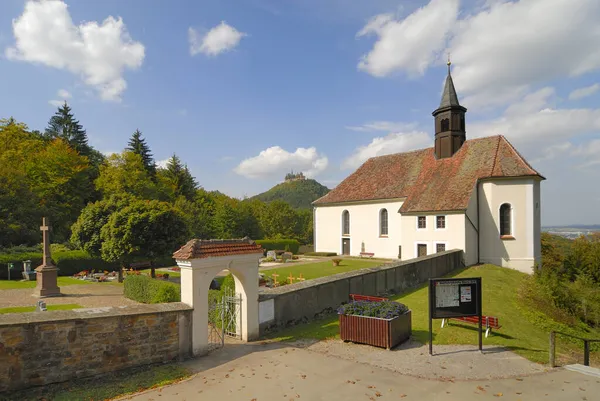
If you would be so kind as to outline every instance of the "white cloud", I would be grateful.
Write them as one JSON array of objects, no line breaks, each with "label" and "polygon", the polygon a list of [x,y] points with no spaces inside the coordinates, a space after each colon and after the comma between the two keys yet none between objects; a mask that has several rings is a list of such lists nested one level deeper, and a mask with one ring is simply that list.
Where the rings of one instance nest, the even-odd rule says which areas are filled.
[{"label": "white cloud", "polygon": [[[578,167],[584,168],[589,167],[600,165],[600,139],[594,139],[585,144],[579,146],[573,150],[573,155],[577,156],[578,158],[582,159],[582,163]],[[597,170],[594,171],[597,173]]]},{"label": "white cloud", "polygon": [[159,160],[155,162],[158,169],[159,168],[166,168],[168,163],[170,159],[171,158],[166,158],[168,159]]},{"label": "white cloud", "polygon": [[532,86],[552,79],[578,76],[600,69],[600,31],[597,27],[597,22],[600,18],[600,2],[596,0],[578,0],[576,6],[569,0],[522,0],[518,1],[500,0],[487,1],[469,12],[463,11],[458,19],[458,1],[433,0],[427,5],[414,12],[403,20],[397,20],[389,15],[380,15],[371,20],[358,35],[375,32],[380,37],[372,49],[360,62],[359,67],[375,76],[385,76],[402,70],[410,75],[421,74],[431,65],[442,62],[441,52],[445,48],[450,51],[454,62],[453,76],[458,91],[466,97],[461,102],[472,110],[510,103],[530,91]]},{"label": "white cloud", "polygon": [[249,178],[274,178],[279,177],[292,170],[299,172],[303,172],[307,177],[314,177],[326,169],[328,165],[328,160],[326,156],[318,153],[315,147],[305,148],[297,148],[295,152],[291,153],[278,146],[274,146],[262,151],[257,156],[243,160],[234,170],[236,173]]},{"label": "white cloud", "polygon": [[374,121],[358,126],[347,126],[346,129],[362,132],[373,132],[382,131],[389,132],[406,131],[410,131],[415,129],[417,125],[416,123],[405,123],[401,122],[381,121]]},{"label": "white cloud", "polygon": [[188,30],[188,38],[190,46],[190,54],[193,56],[199,53],[202,53],[209,56],[215,56],[221,53],[234,49],[239,43],[243,37],[248,34],[239,31],[235,28],[222,21],[221,23],[210,30],[203,36],[200,35],[198,31],[190,27]]},{"label": "white cloud", "polygon": [[377,34],[378,38],[371,51],[362,57],[358,65],[359,69],[365,71],[374,76],[381,77],[388,75],[395,71],[404,70],[410,75],[422,75],[437,57],[437,53],[444,48],[449,31],[455,22],[458,14],[459,0],[432,0],[429,4],[417,10],[403,20],[397,20],[390,14],[375,15],[358,34],[359,37],[371,34]]},{"label": "white cloud", "polygon": [[132,40],[121,18],[107,17],[100,25],[97,21],[84,22],[79,25],[74,24],[64,2],[56,0],[41,1],[28,1],[22,15],[13,20],[13,31],[15,39],[15,45],[6,49],[5,53],[8,59],[24,61],[66,70],[81,76],[86,84],[95,88],[103,100],[119,101],[127,85],[123,75],[125,69],[137,70],[142,64],[145,50],[143,44]]},{"label": "white cloud", "polygon": [[569,99],[572,100],[576,100],[590,96],[600,90],[600,84],[597,83],[590,86],[585,87],[574,90],[569,94]]},{"label": "white cloud", "polygon": [[342,169],[354,169],[358,167],[367,160],[372,157],[396,153],[404,152],[417,149],[431,147],[433,144],[433,140],[427,133],[419,131],[415,131],[407,133],[391,133],[384,137],[379,137],[375,138],[367,145],[357,148],[353,154],[342,162]]},{"label": "white cloud", "polygon": [[453,71],[456,86],[465,94],[478,97],[462,102],[469,107],[474,108],[506,103],[512,90],[517,98],[522,93],[523,88],[555,78],[578,76],[600,68],[600,32],[597,28],[597,22],[600,17],[600,3],[596,0],[578,0],[575,7],[571,1],[561,0],[523,0],[517,1],[495,1],[475,14],[467,16],[459,21],[450,44],[450,50],[456,67]]},{"label": "white cloud", "polygon": [[72,96],[68,91],[64,89],[60,89],[57,93],[58,97],[65,99],[71,98]]},{"label": "white cloud", "polygon": [[62,106],[66,100],[67,99],[71,98],[72,96],[68,91],[64,89],[60,89],[59,91],[58,89],[57,95],[59,99],[50,100],[48,103],[56,107]]}]

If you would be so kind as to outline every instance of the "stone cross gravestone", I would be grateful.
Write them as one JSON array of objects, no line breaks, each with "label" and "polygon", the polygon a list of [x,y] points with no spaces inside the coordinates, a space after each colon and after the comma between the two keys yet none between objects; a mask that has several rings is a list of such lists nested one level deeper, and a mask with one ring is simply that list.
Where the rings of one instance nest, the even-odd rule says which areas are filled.
[{"label": "stone cross gravestone", "polygon": [[41,265],[35,269],[37,284],[34,290],[33,296],[40,297],[44,297],[61,296],[60,288],[57,285],[57,275],[58,269],[53,263],[50,251],[50,243],[49,234],[50,226],[45,217],[44,216],[42,225],[40,228],[43,234],[43,260]]}]

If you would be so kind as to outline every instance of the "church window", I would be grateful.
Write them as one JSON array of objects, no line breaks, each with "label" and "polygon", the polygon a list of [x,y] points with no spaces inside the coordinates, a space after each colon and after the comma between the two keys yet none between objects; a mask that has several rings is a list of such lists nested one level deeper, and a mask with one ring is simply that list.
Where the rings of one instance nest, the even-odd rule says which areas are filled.
[{"label": "church window", "polygon": [[426,229],[426,216],[418,216],[417,221],[418,221],[417,226],[418,229]]},{"label": "church window", "polygon": [[417,257],[427,256],[427,244],[417,244]]},{"label": "church window", "polygon": [[436,246],[436,253],[443,252],[446,250],[446,246],[445,243],[437,243]]},{"label": "church window", "polygon": [[350,218],[349,213],[346,209],[342,214],[342,234],[345,235],[349,235],[350,233]]},{"label": "church window", "polygon": [[445,131],[449,131],[450,127],[450,121],[447,117],[446,119],[441,120],[441,131],[443,132]]},{"label": "church window", "polygon": [[380,211],[380,236],[387,236],[388,234],[388,212],[385,208]]},{"label": "church window", "polygon": [[512,208],[510,204],[506,203],[501,205],[500,210],[500,236],[512,236],[512,215],[511,217],[512,212]]},{"label": "church window", "polygon": [[445,216],[436,216],[436,229],[445,229],[446,227],[446,225]]}]

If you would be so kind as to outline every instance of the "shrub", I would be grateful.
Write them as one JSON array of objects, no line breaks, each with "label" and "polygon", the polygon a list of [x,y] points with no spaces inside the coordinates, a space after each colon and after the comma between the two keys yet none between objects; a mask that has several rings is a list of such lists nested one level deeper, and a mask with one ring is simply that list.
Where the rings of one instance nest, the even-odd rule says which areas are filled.
[{"label": "shrub", "polygon": [[128,298],[141,303],[157,303],[180,302],[180,287],[176,284],[167,281],[154,279],[144,275],[128,275],[124,282],[124,295]]},{"label": "shrub", "polygon": [[293,239],[274,239],[270,240],[260,240],[254,241],[263,247],[263,249],[267,251],[272,250],[281,250],[285,249],[297,255],[300,245],[300,244],[297,240]]},{"label": "shrub", "polygon": [[304,254],[306,255],[304,256],[323,256],[328,257],[333,256],[337,256],[337,253],[333,252],[309,252]]},{"label": "shrub", "polygon": [[267,257],[263,259],[262,258],[262,262],[268,263],[266,262],[271,262],[275,261],[275,259],[271,257]]},{"label": "shrub", "polygon": [[408,309],[407,305],[392,301],[353,301],[343,305],[337,310],[338,314],[347,315],[355,315],[379,318],[387,319],[391,319],[407,313]]},{"label": "shrub", "polygon": [[333,259],[332,260],[334,266],[339,266],[342,260],[342,259],[335,258]]}]

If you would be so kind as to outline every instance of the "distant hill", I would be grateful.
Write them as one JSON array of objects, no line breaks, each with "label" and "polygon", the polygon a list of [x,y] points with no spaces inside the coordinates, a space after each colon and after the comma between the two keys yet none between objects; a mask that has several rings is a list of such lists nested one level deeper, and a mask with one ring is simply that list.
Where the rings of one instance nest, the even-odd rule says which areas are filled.
[{"label": "distant hill", "polygon": [[266,202],[270,202],[276,200],[281,200],[290,204],[293,208],[302,209],[310,209],[312,202],[328,193],[329,189],[313,179],[307,179],[302,176],[292,177],[288,175],[285,182],[279,184],[267,191],[250,198],[260,200]]}]

